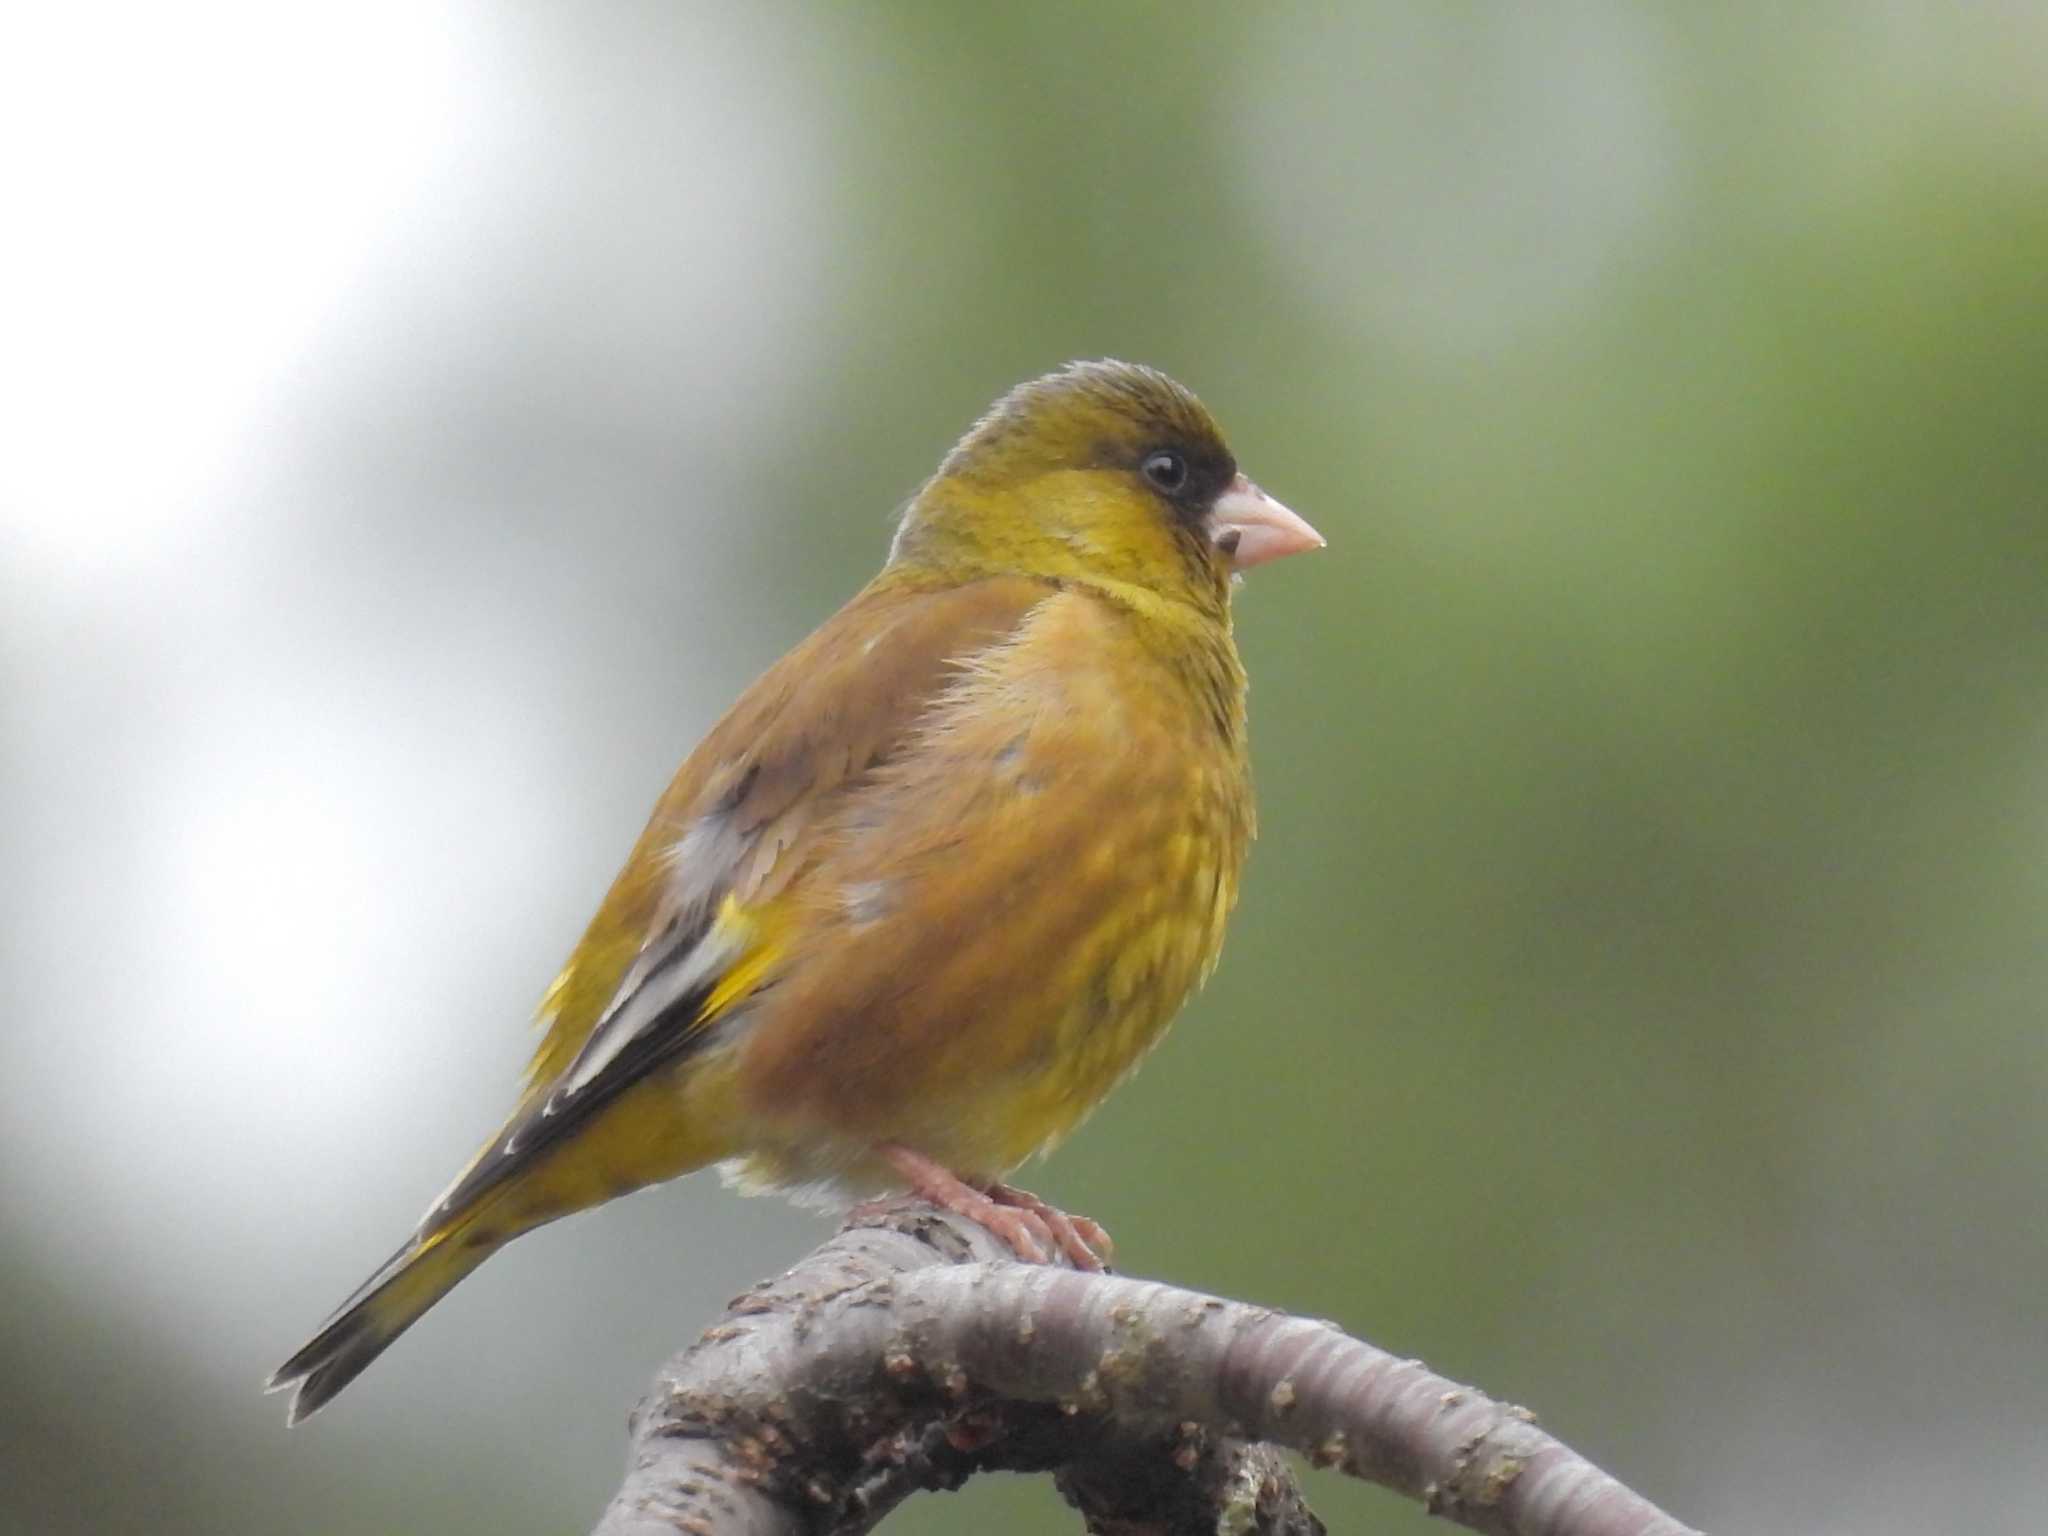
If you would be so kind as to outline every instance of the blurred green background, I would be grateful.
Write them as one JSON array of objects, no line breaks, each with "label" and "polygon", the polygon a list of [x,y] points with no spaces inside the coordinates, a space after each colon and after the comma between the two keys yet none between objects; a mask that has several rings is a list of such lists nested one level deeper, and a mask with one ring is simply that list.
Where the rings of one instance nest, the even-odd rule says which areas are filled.
[{"label": "blurred green background", "polygon": [[[2048,1435],[2048,1043],[2048,10],[1918,4],[832,7],[378,3],[21,9],[0,36],[0,111],[15,232],[0,270],[0,838],[6,1106],[0,1122],[0,1530],[561,1532],[589,1524],[621,1471],[625,1415],[661,1361],[738,1290],[823,1237],[817,1217],[692,1179],[533,1235],[476,1276],[312,1426],[289,1434],[259,1380],[389,1248],[507,1105],[537,1000],[676,762],[733,696],[880,562],[893,509],[995,393],[1075,355],[1162,365],[1206,396],[1250,471],[1330,536],[1327,554],[1258,572],[1240,597],[1264,824],[1223,968],[1149,1067],[1031,1182],[1110,1226],[1130,1270],[1308,1311],[1508,1398],[1694,1524],[1747,1533],[2034,1531]],[[892,1530],[1043,1531],[1069,1521],[1044,1482],[994,1481],[909,1506]],[[1335,1530],[1419,1533],[1425,1517],[1389,1496],[1319,1475],[1311,1491]]]}]

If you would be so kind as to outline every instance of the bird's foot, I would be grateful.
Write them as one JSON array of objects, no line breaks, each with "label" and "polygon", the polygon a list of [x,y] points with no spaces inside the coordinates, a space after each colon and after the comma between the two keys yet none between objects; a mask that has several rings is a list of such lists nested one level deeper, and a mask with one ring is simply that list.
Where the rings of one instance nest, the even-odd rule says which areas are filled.
[{"label": "bird's foot", "polygon": [[1092,1219],[1072,1217],[1025,1191],[997,1183],[983,1190],[963,1181],[945,1167],[903,1145],[884,1144],[875,1150],[906,1182],[913,1194],[984,1227],[1027,1263],[1046,1263],[1054,1250],[1062,1254],[1076,1270],[1094,1273],[1105,1270],[1104,1257],[1111,1249],[1107,1235]]},{"label": "bird's foot", "polygon": [[987,1197],[997,1205],[1035,1216],[1047,1227],[1055,1244],[1075,1268],[1087,1272],[1104,1272],[1113,1256],[1113,1243],[1105,1229],[1091,1218],[1064,1212],[1032,1193],[1007,1184],[995,1183],[986,1190]]}]

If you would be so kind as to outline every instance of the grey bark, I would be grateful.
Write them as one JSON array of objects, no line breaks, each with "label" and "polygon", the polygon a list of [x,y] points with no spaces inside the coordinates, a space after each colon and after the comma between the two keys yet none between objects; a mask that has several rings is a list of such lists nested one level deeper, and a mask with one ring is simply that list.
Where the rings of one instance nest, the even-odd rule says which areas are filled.
[{"label": "grey bark", "polygon": [[1350,1337],[1332,1325],[1148,1282],[1016,1262],[981,1228],[924,1205],[874,1206],[790,1271],[737,1297],[724,1317],[668,1365],[633,1418],[627,1478],[596,1529],[603,1536],[858,1536],[914,1491],[955,1488],[979,1470],[1048,1471],[1092,1531],[1133,1536],[1321,1536],[1279,1447],[1403,1493],[1455,1523],[1501,1536],[1698,1536],[1534,1425],[1533,1416]]}]

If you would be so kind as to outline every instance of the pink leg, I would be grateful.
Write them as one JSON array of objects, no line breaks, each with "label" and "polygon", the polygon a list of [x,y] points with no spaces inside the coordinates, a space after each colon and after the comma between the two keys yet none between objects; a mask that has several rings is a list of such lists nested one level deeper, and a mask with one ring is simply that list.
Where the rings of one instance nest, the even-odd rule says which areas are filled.
[{"label": "pink leg", "polygon": [[942,1165],[898,1143],[880,1144],[875,1151],[903,1178],[912,1193],[934,1205],[976,1222],[1005,1243],[1017,1257],[1029,1263],[1045,1263],[1055,1241],[1049,1227],[1032,1212],[1004,1208],[988,1195],[959,1179]]},{"label": "pink leg", "polygon": [[1095,1248],[1108,1252],[1108,1238],[1099,1225],[1085,1218],[1072,1218],[1031,1194],[999,1183],[984,1191],[965,1182],[938,1163],[900,1144],[889,1143],[878,1146],[875,1151],[904,1179],[911,1192],[937,1206],[976,1222],[1004,1242],[1022,1261],[1044,1263],[1052,1251],[1061,1252],[1076,1269],[1099,1273],[1105,1267]]}]

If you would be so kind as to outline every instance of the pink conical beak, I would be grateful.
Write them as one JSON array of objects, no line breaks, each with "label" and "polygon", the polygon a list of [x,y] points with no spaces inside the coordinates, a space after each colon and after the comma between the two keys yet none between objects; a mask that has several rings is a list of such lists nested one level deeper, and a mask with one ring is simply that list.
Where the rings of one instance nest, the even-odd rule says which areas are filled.
[{"label": "pink conical beak", "polygon": [[1288,555],[1326,547],[1326,541],[1311,525],[1240,473],[1213,504],[1206,521],[1213,543],[1230,557],[1232,569],[1240,572]]}]

